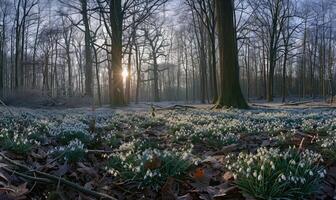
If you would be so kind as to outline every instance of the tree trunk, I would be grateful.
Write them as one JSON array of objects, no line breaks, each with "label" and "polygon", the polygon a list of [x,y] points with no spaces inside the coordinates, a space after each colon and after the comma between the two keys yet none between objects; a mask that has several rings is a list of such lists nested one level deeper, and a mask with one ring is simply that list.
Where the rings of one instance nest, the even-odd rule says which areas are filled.
[{"label": "tree trunk", "polygon": [[[32,72],[32,88],[35,89],[36,87],[36,61],[37,47],[39,34],[39,30],[41,21],[41,18],[42,17],[38,16],[37,28],[34,42],[33,55]],[[40,15],[40,8],[39,7],[38,11]]]},{"label": "tree trunk", "polygon": [[244,108],[249,108],[242,94],[239,81],[239,75],[238,54],[237,50],[235,26],[234,17],[234,6],[232,0],[215,0],[217,18],[218,38],[220,58],[220,62],[221,92],[217,102],[217,107],[219,108],[225,106],[229,107]]},{"label": "tree trunk", "polygon": [[286,70],[287,60],[288,52],[288,48],[287,44],[285,44],[284,59],[283,64],[282,79],[282,102],[284,103],[286,100]]},{"label": "tree trunk", "polygon": [[5,60],[6,54],[5,54],[6,34],[6,27],[5,20],[6,18],[5,13],[2,17],[2,33],[0,41],[0,98],[2,98],[4,94],[4,78]]},{"label": "tree trunk", "polygon": [[121,0],[111,0],[110,3],[110,18],[111,28],[113,31],[112,38],[112,48],[111,52],[112,56],[112,98],[111,106],[120,106],[125,105],[124,94],[124,90],[122,72],[122,19],[122,15]]},{"label": "tree trunk", "polygon": [[90,96],[88,97],[93,97],[93,93],[92,74],[92,55],[91,50],[92,52],[91,45],[91,40],[89,23],[87,9],[87,1],[85,0],[81,0],[81,5],[82,9],[81,12],[85,30],[84,34],[85,40],[85,95]]},{"label": "tree trunk", "polygon": [[153,65],[154,85],[154,101],[156,102],[160,101],[159,89],[158,82],[158,68],[157,57],[155,52],[153,52],[153,59],[154,63]]},{"label": "tree trunk", "polygon": [[101,93],[100,83],[99,72],[98,56],[98,54],[96,48],[93,47],[93,49],[95,57],[95,70],[97,85],[98,101],[98,105],[101,106],[102,106]]},{"label": "tree trunk", "polygon": [[132,45],[134,44],[130,44],[129,51],[127,67],[127,71],[128,73],[126,77],[126,102],[129,103],[130,103],[130,98],[131,94],[129,93],[131,93],[130,89],[131,85],[131,68],[132,52]]},{"label": "tree trunk", "polygon": [[134,39],[135,53],[135,59],[136,71],[137,77],[136,88],[135,103],[137,104],[139,101],[139,93],[141,77],[141,70],[139,60],[139,54],[138,45]]}]

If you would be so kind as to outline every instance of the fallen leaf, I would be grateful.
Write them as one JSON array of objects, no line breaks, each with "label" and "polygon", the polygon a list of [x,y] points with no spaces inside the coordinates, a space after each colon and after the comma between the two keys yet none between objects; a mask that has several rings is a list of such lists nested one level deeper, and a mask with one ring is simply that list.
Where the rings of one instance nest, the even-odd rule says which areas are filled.
[{"label": "fallen leaf", "polygon": [[228,171],[224,173],[223,178],[225,181],[232,181],[234,178],[233,173],[230,171]]},{"label": "fallen leaf", "polygon": [[10,192],[9,191],[9,196],[16,198],[14,199],[17,200],[26,199],[26,196],[25,195],[29,193],[29,189],[27,187],[27,183],[24,183],[18,186],[15,186],[11,185],[10,188],[14,190]]},{"label": "fallen leaf", "polygon": [[88,167],[81,162],[77,162],[77,166],[78,164],[79,168],[77,168],[77,171],[82,172],[80,173],[86,174],[92,177],[98,177],[98,173],[94,168],[90,167]]},{"label": "fallen leaf", "polygon": [[14,198],[9,196],[9,195],[5,193],[1,193],[1,190],[0,192],[0,199],[3,200],[16,200]]},{"label": "fallen leaf", "polygon": [[175,200],[176,198],[176,196],[173,188],[174,184],[174,178],[170,177],[168,177],[166,182],[161,189],[161,199],[164,200]]},{"label": "fallen leaf", "polygon": [[[8,179],[5,175],[1,169],[0,171],[0,179],[4,180],[4,181],[8,182]],[[1,168],[1,167],[0,166],[0,168]]]},{"label": "fallen leaf", "polygon": [[188,193],[188,194],[181,196],[177,197],[176,200],[193,200],[192,196]]},{"label": "fallen leaf", "polygon": [[54,175],[59,176],[64,176],[67,172],[69,169],[69,167],[67,163],[65,162],[63,165],[59,166],[59,169],[53,173]]},{"label": "fallen leaf", "polygon": [[95,181],[93,180],[93,181],[88,182],[83,186],[87,189],[92,190],[94,189]]},{"label": "fallen leaf", "polygon": [[161,161],[159,157],[155,155],[154,155],[153,159],[150,160],[144,163],[144,168],[147,169],[151,169],[151,170],[160,168],[161,166]]},{"label": "fallen leaf", "polygon": [[222,168],[222,164],[215,158],[211,156],[208,156],[204,161],[203,159],[202,163],[206,163],[210,164],[212,168],[216,169],[220,169]]}]

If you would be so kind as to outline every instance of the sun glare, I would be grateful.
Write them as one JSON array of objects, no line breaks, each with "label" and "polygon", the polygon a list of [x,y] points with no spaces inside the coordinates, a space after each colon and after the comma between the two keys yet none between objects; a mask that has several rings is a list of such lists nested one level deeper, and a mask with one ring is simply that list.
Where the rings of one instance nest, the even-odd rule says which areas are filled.
[{"label": "sun glare", "polygon": [[127,69],[123,69],[122,74],[123,80],[127,80],[126,79],[128,75],[128,70]]}]

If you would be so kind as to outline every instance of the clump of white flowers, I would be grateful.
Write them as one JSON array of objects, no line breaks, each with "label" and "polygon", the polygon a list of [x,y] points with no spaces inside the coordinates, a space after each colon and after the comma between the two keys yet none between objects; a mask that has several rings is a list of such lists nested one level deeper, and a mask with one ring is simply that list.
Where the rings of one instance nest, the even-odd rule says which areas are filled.
[{"label": "clump of white flowers", "polygon": [[88,131],[89,127],[88,125],[78,120],[72,119],[66,119],[61,123],[57,125],[52,126],[50,130],[49,134],[54,137],[62,144],[67,144],[72,140],[77,139],[84,143],[88,143],[93,139],[93,135]]},{"label": "clump of white flowers", "polygon": [[234,129],[226,123],[226,125],[222,124],[217,124],[213,122],[210,122],[206,124],[200,123],[202,124],[193,125],[189,123],[183,122],[184,123],[179,122],[178,124],[172,124],[172,130],[175,141],[186,141],[190,142],[194,144],[199,144],[204,143],[215,148],[220,148],[226,145],[236,143],[239,139],[239,135],[227,131]]},{"label": "clump of white flowers", "polygon": [[119,147],[119,151],[108,156],[109,160],[108,164],[106,168],[107,172],[114,176],[120,177],[127,180],[131,180],[137,182],[139,188],[149,187],[153,189],[158,190],[166,181],[168,177],[177,177],[185,174],[192,163],[189,155],[191,150],[178,149],[180,150],[161,150],[156,148],[152,148],[143,142],[138,141],[137,143],[132,142],[123,144]]},{"label": "clump of white flowers", "polygon": [[87,151],[84,144],[79,140],[77,138],[75,139],[70,141],[67,145],[63,146],[58,146],[48,151],[49,154],[63,154],[64,161],[65,160],[71,162],[75,162],[79,161],[83,159]]},{"label": "clump of white flowers", "polygon": [[335,160],[336,158],[336,132],[332,133],[329,133],[328,136],[321,138],[318,141],[320,144],[321,149],[325,156],[330,159],[333,160]]},{"label": "clump of white flowers", "polygon": [[240,153],[237,158],[233,158],[232,155],[227,156],[228,162],[226,167],[234,173],[235,182],[240,189],[247,194],[256,198],[267,199],[280,199],[303,198],[307,197],[317,190],[321,180],[326,175],[326,171],[318,164],[323,161],[321,155],[309,150],[301,150],[294,148],[290,148],[285,151],[281,151],[278,149],[259,148],[256,154],[248,153]]},{"label": "clump of white flowers", "polygon": [[193,110],[186,112],[172,111],[164,114],[164,118],[173,130],[173,132],[178,131],[183,127],[185,131],[191,130],[197,130],[209,127],[209,131],[211,127],[216,129],[222,133],[238,133],[242,132],[254,134],[263,133],[272,133],[270,134],[278,133],[283,130],[290,130],[294,128],[298,128],[305,132],[314,131],[314,130],[322,132],[336,132],[336,113],[332,111],[324,111],[323,114],[318,112],[311,112],[290,110],[284,111],[272,111],[260,109],[246,112],[241,110],[233,109],[227,109],[225,110],[216,111],[200,110]]},{"label": "clump of white flowers", "polygon": [[37,120],[34,116],[28,115],[23,115],[21,116],[0,116],[0,146],[4,149],[9,150],[15,153],[22,154],[29,153],[33,145],[40,145],[41,141],[46,138],[46,133],[48,129],[48,124],[43,120]]}]

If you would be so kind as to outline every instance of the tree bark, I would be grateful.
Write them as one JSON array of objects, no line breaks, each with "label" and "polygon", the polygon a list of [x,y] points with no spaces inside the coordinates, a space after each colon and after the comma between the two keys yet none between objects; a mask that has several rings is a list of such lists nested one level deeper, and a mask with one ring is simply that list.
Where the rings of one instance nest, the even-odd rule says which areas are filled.
[{"label": "tree bark", "polygon": [[225,106],[229,107],[244,108],[249,108],[242,94],[239,81],[239,75],[238,54],[237,50],[235,26],[234,17],[234,6],[232,0],[215,0],[215,4],[217,17],[218,39],[220,58],[220,62],[221,92],[217,102],[217,107],[219,108]]},{"label": "tree bark", "polygon": [[111,106],[121,106],[125,105],[124,92],[123,80],[122,73],[122,20],[123,22],[122,15],[121,0],[110,0],[110,18],[111,28],[113,31],[112,38],[112,48],[111,52],[112,56],[112,98]]},{"label": "tree bark", "polygon": [[87,1],[85,0],[80,0],[82,9],[81,12],[84,25],[85,33],[84,31],[85,43],[85,95],[87,95],[89,97],[93,97],[93,93],[92,74],[92,57],[91,40],[89,23],[87,5]]}]

